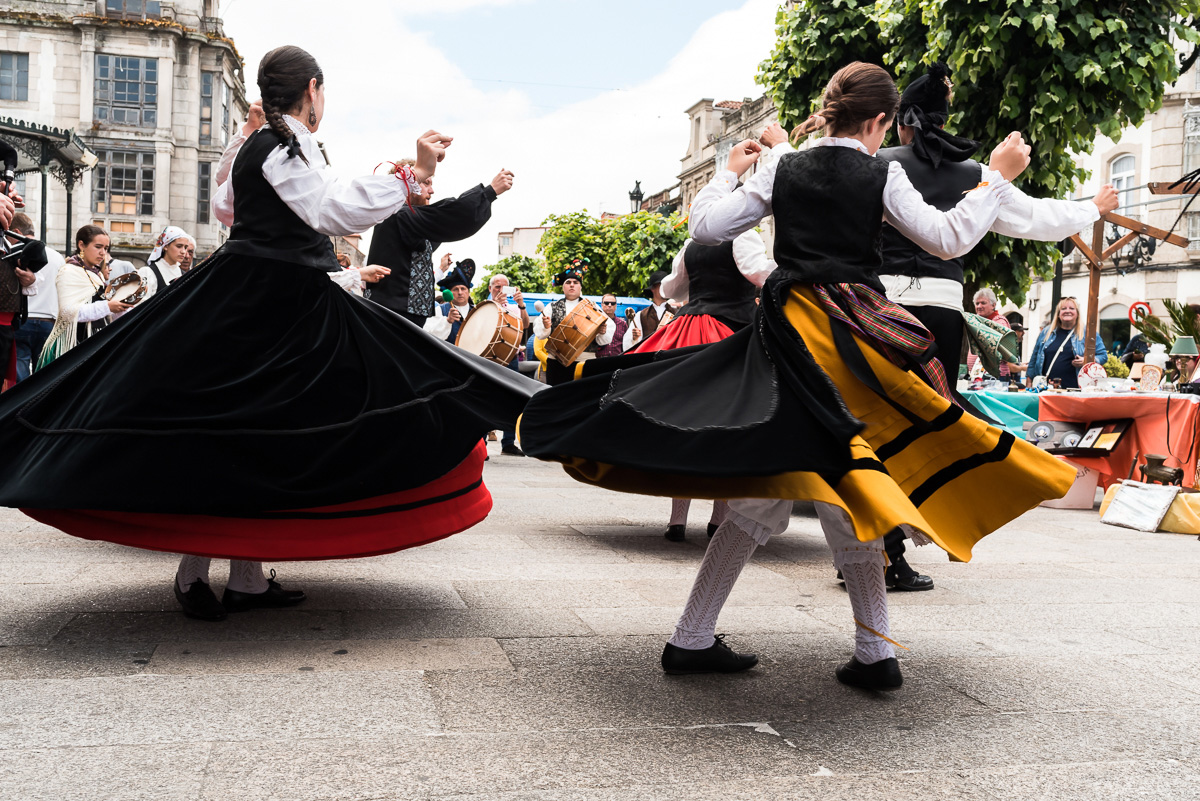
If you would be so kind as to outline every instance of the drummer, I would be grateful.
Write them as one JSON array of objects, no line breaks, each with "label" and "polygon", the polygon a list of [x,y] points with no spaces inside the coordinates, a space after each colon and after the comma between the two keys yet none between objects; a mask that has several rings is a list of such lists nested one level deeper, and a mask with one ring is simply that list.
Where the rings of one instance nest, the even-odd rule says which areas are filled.
[{"label": "drummer", "polygon": [[[564,297],[550,304],[548,313],[543,311],[540,324],[534,326],[537,339],[545,339],[550,337],[563,320],[581,301],[582,285],[581,278],[587,267],[577,258],[565,269],[554,276],[554,286],[562,286]],[[604,327],[576,361],[564,366],[553,358],[547,359],[546,370],[547,383],[554,385],[569,382],[574,376],[575,366],[578,362],[596,358],[596,351],[611,342],[615,329],[615,322],[606,316]]]},{"label": "drummer", "polygon": [[[503,274],[495,274],[490,277],[488,286],[490,300],[498,304],[506,313],[521,319],[522,343],[525,339],[525,332],[529,331],[530,321],[522,292],[518,287],[509,288],[510,284],[508,277]],[[504,431],[501,438],[502,454],[522,457],[526,454],[515,443],[515,431]],[[519,372],[519,350],[507,365],[511,370]]]}]

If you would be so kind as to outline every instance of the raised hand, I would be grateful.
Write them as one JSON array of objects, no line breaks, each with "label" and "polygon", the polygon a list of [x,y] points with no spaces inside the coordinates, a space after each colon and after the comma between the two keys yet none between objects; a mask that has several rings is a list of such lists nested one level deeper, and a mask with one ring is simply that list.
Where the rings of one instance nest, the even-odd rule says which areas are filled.
[{"label": "raised hand", "polygon": [[1020,132],[1014,131],[1007,136],[1004,141],[993,150],[989,163],[990,169],[1000,172],[1003,177],[1010,181],[1019,176],[1030,163],[1030,146],[1026,144]]},{"label": "raised hand", "polygon": [[249,108],[247,120],[242,129],[242,134],[247,137],[265,125],[266,121],[261,99],[253,101]]},{"label": "raised hand", "polygon": [[1106,184],[1100,189],[1092,199],[1092,201],[1098,208],[1101,214],[1113,211],[1119,207],[1119,199],[1118,194],[1114,187],[1110,184]]},{"label": "raised hand", "polygon": [[756,140],[746,139],[731,148],[727,165],[727,169],[740,176],[754,164],[761,155],[762,147]]},{"label": "raised hand", "polygon": [[436,131],[431,130],[420,136],[416,144],[416,164],[413,169],[418,182],[422,182],[434,174],[437,164],[444,159],[446,149],[452,143],[452,137],[443,135]]},{"label": "raised hand", "polygon": [[760,143],[765,147],[769,149],[788,140],[787,134],[778,122],[774,122],[764,130],[759,139]]},{"label": "raised hand", "polygon": [[491,185],[497,195],[502,194],[512,188],[513,180],[513,173],[506,169],[502,169],[492,181]]}]

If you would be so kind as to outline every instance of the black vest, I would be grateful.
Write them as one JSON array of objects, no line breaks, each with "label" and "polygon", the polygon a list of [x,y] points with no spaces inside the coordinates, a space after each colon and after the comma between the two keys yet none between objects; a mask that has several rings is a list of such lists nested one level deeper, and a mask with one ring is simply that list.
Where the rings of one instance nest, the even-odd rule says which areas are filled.
[{"label": "black vest", "polygon": [[707,246],[691,241],[683,254],[688,276],[688,303],[680,310],[679,315],[710,315],[735,331],[749,324],[753,319],[755,308],[754,299],[758,290],[739,271],[733,256],[733,241],[714,246]]},{"label": "black vest", "polygon": [[[944,213],[951,210],[965,197],[965,193],[977,186],[982,176],[982,166],[976,161],[953,162],[943,161],[936,170],[931,163],[920,158],[909,145],[878,150],[878,157],[885,162],[897,162],[903,167],[908,178],[926,202]],[[889,225],[884,224],[882,236],[883,274],[919,277],[932,277],[950,279],[960,283],[964,282],[963,257],[944,260],[930,254]]]},{"label": "black vest", "polygon": [[883,211],[883,191],[887,181],[888,164],[852,148],[837,146],[822,146],[781,156],[774,181],[772,202],[776,231],[774,254],[778,266],[771,283],[860,283],[884,291],[877,278],[882,262],[879,251],[879,240]]},{"label": "black vest", "polygon": [[280,137],[271,129],[265,128],[253,133],[240,150],[234,162],[230,179],[233,183],[235,221],[228,241],[223,248],[226,252],[275,259],[332,271],[341,269],[329,237],[314,231],[282,201],[262,173],[263,162],[281,145]]},{"label": "black vest", "polygon": [[[455,343],[462,324],[465,322],[465,317],[451,324],[450,332],[445,340],[451,344]],[[445,302],[439,305],[444,316],[447,316],[453,306],[452,302]],[[474,308],[474,303],[469,301],[468,304],[468,315]]]}]

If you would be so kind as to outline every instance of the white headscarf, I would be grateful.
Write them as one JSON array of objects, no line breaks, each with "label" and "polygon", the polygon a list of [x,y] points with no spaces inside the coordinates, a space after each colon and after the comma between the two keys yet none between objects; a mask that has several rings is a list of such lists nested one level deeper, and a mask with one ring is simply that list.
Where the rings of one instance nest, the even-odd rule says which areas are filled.
[{"label": "white headscarf", "polygon": [[167,226],[157,239],[156,244],[149,258],[148,263],[153,263],[162,257],[164,247],[179,238],[185,238],[190,241],[195,247],[196,243],[194,238],[181,228],[174,226]]}]

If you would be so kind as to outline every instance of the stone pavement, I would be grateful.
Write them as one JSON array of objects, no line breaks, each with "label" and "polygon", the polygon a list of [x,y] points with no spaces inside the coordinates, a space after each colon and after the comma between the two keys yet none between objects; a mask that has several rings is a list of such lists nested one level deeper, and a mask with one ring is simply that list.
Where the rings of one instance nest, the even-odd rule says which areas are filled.
[{"label": "stone pavement", "polygon": [[[697,503],[685,545],[662,539],[668,502],[584,488],[552,465],[494,455],[485,472],[497,508],[482,526],[439,543],[386,557],[354,561],[276,565],[285,584],[306,589],[310,600],[296,609],[245,613],[218,625],[188,620],[177,611],[170,587],[174,557],[70,538],[10,510],[0,510],[0,799],[497,799],[991,799],[1200,799],[1200,543],[1193,537],[1105,527],[1094,513],[1037,509],[982,543],[971,565],[951,564],[934,547],[910,551],[911,561],[936,577],[935,592],[891,595],[894,637],[912,648],[902,656],[907,685],[895,694],[875,695],[837,685],[832,671],[851,651],[852,622],[815,519],[795,516],[789,531],[755,553],[720,622],[735,648],[760,654],[760,667],[735,676],[664,677],[657,662],[701,556],[709,504]],[[219,593],[225,565],[216,563],[212,578]]]}]

